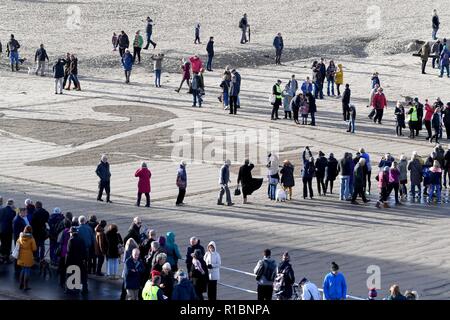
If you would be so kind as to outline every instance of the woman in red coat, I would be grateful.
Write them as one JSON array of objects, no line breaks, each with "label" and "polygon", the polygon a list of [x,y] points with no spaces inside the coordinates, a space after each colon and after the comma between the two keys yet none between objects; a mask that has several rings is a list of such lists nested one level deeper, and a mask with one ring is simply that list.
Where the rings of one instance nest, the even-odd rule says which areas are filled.
[{"label": "woman in red coat", "polygon": [[144,192],[146,199],[146,203],[145,207],[150,207],[150,194],[151,188],[150,183],[151,173],[149,169],[147,168],[147,164],[144,162],[141,163],[141,168],[136,171],[134,176],[139,178],[138,187],[137,201],[136,206],[140,206],[141,197]]}]

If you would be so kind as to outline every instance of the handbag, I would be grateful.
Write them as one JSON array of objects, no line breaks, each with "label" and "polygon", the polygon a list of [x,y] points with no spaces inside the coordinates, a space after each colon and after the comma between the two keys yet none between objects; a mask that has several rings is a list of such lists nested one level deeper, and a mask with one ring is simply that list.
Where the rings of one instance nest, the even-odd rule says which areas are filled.
[{"label": "handbag", "polygon": [[241,191],[239,187],[240,186],[237,186],[234,192],[234,195],[237,196],[241,195]]},{"label": "handbag", "polygon": [[17,260],[18,260],[20,252],[20,245],[17,241],[14,248],[14,249],[12,253],[12,257]]}]

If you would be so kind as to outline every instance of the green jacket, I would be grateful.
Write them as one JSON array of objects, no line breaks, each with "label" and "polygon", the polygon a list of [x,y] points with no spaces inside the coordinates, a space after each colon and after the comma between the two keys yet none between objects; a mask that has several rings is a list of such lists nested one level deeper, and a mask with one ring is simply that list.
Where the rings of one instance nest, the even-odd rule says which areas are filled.
[{"label": "green jacket", "polygon": [[135,36],[133,44],[134,47],[138,47],[142,48],[144,43],[143,37],[140,35],[136,36]]}]

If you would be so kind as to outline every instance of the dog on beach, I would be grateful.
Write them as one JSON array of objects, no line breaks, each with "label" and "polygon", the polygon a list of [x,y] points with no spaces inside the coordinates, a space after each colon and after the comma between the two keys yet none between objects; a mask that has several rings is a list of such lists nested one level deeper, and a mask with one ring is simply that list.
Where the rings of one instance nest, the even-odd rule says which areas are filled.
[{"label": "dog on beach", "polygon": [[276,191],[276,201],[279,202],[285,202],[287,200],[287,196],[285,190],[283,188],[279,187],[278,187]]}]

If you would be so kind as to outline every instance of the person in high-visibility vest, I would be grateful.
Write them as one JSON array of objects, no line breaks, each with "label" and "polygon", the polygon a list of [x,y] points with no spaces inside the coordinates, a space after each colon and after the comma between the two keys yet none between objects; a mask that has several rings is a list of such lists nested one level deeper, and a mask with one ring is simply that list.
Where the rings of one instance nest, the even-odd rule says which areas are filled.
[{"label": "person in high-visibility vest", "polygon": [[164,301],[165,299],[162,291],[159,287],[161,280],[160,276],[154,276],[152,280],[148,280],[145,285],[142,291],[142,296],[143,300],[155,300]]},{"label": "person in high-visibility vest", "polygon": [[410,133],[409,138],[415,139],[415,132],[419,122],[418,119],[417,109],[415,105],[413,105],[411,101],[410,103],[409,101],[408,106],[410,108],[408,112],[408,123],[410,131]]},{"label": "person in high-visibility vest", "polygon": [[271,120],[275,120],[279,119],[278,112],[278,110],[280,106],[282,103],[282,95],[281,80],[277,80],[277,83],[273,86],[272,90],[272,94],[275,99],[274,100],[272,104],[273,105],[271,117]]}]

